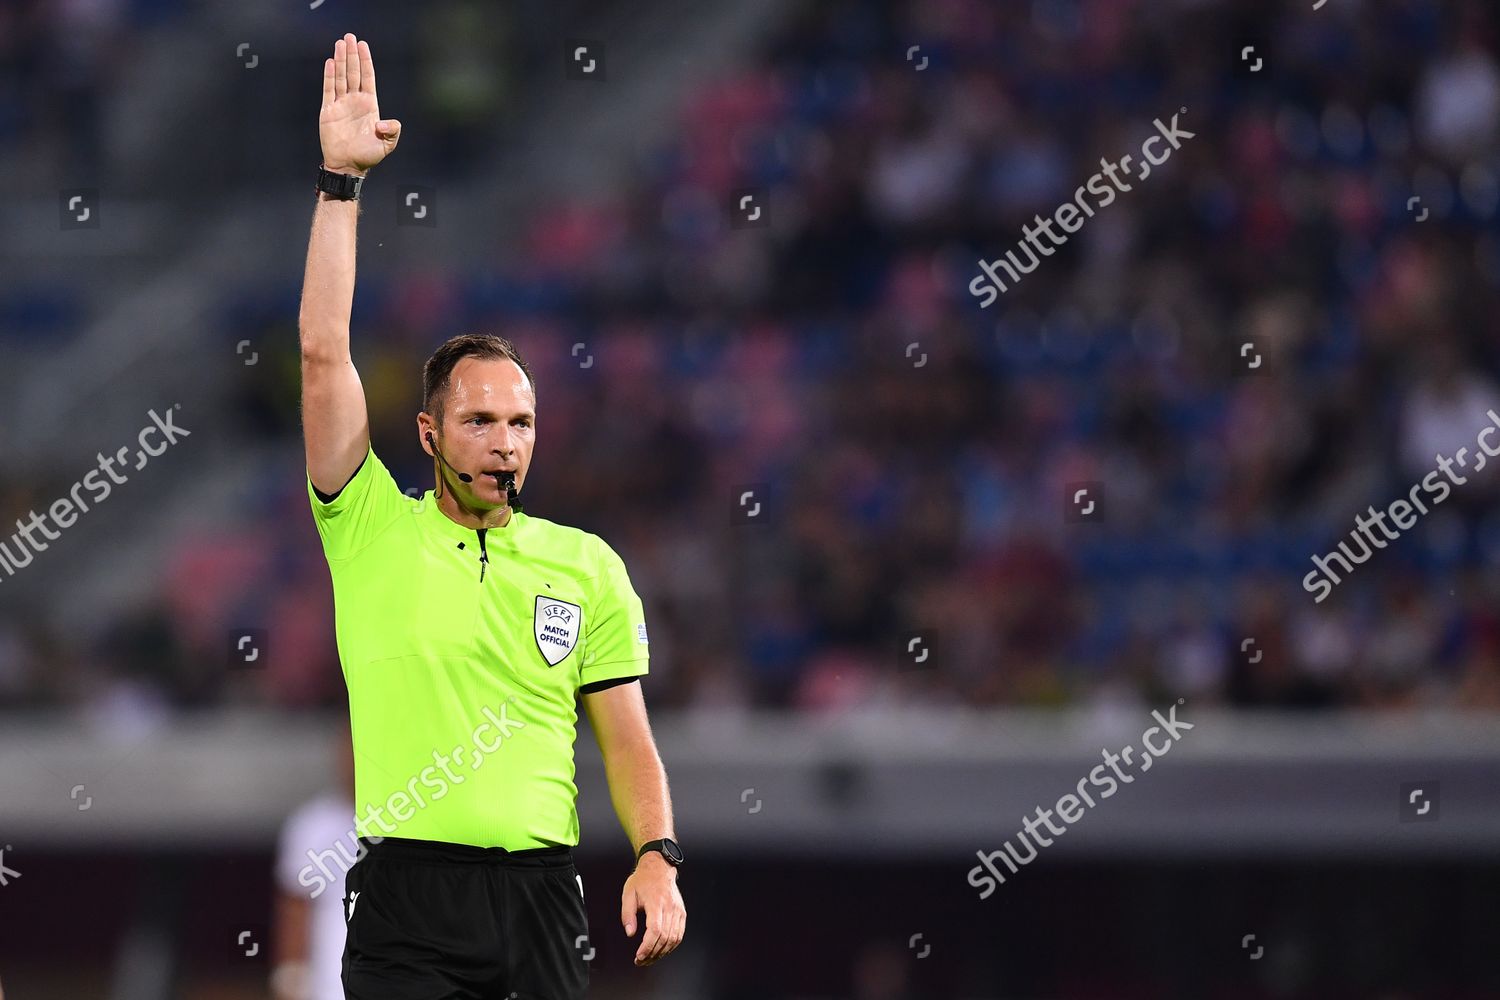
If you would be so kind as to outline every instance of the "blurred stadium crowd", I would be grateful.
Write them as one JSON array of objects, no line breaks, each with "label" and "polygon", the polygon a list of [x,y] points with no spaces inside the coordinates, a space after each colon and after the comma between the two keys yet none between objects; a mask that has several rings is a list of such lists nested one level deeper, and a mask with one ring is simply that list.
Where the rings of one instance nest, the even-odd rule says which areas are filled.
[{"label": "blurred stadium crowd", "polygon": [[15,0],[0,6],[0,137],[11,147],[26,145],[57,155],[57,161],[97,162],[100,158],[101,98],[114,73],[128,55],[134,30],[180,6],[176,0],[71,0],[47,3],[42,0]]},{"label": "blurred stadium crowd", "polygon": [[[422,360],[451,334],[491,330],[515,340],[538,375],[539,421],[526,513],[598,532],[621,553],[646,604],[655,651],[647,695],[658,705],[765,705],[824,711],[858,703],[1111,704],[1181,697],[1240,706],[1500,706],[1500,533],[1494,476],[1479,475],[1316,604],[1301,580],[1371,506],[1382,508],[1474,437],[1500,402],[1500,90],[1495,7],[1479,1],[1390,0],[1310,11],[1307,4],[919,0],[875,5],[852,1],[811,4],[749,65],[686,97],[671,142],[639,150],[630,182],[613,197],[539,207],[520,252],[470,270],[381,272],[362,258],[352,333],[376,449],[403,487],[430,489],[433,467],[415,437]],[[0,701],[26,706],[100,698],[172,708],[238,701],[295,707],[336,704],[341,694],[328,578],[300,478],[286,477],[225,516],[222,531],[184,540],[150,607],[118,622],[105,642],[81,649],[37,623],[10,623],[0,635]],[[966,290],[981,258],[995,258],[1099,168],[1176,112],[1196,137],[987,310]],[[301,252],[278,284],[226,292],[223,336],[268,345],[235,404],[245,429],[301,457],[296,337]],[[236,675],[223,670],[226,628],[251,621],[269,632],[267,669]],[[735,501],[749,487],[766,500],[763,523],[735,525]],[[763,225],[736,225],[734,203],[747,190],[765,202]],[[934,652],[920,670],[902,667],[903,639],[919,632]],[[1094,521],[1073,520],[1072,493],[1087,482],[1101,501]]]}]

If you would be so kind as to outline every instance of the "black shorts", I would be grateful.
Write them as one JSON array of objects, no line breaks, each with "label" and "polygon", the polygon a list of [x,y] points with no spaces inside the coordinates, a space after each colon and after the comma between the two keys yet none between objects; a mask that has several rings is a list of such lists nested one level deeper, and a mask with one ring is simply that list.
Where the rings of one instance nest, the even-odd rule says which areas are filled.
[{"label": "black shorts", "polygon": [[399,838],[384,838],[374,842],[360,838],[366,852],[346,874],[344,904],[347,933],[341,975],[347,1000],[573,1000],[584,996],[589,978],[587,959],[592,957],[580,882],[568,847],[509,852],[502,849]]}]

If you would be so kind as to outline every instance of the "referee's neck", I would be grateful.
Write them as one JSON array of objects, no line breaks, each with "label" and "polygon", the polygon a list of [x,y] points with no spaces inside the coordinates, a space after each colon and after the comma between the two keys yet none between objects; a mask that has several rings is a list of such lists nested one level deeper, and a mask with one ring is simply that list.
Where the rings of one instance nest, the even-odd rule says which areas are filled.
[{"label": "referee's neck", "polygon": [[438,509],[452,521],[464,527],[476,530],[502,528],[506,527],[511,519],[512,507],[506,505],[486,511],[477,511],[464,506],[451,491],[446,493],[438,502]]}]

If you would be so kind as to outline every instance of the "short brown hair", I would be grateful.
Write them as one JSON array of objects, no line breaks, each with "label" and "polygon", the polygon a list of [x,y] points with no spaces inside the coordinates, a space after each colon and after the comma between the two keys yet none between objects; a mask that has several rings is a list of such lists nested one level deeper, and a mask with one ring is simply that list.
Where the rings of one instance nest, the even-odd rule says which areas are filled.
[{"label": "short brown hair", "polygon": [[441,426],[452,372],[458,362],[465,357],[474,357],[499,360],[506,359],[513,361],[522,371],[535,397],[536,383],[529,367],[514,344],[502,337],[491,334],[461,334],[451,338],[437,349],[424,365],[423,376],[423,409]]}]

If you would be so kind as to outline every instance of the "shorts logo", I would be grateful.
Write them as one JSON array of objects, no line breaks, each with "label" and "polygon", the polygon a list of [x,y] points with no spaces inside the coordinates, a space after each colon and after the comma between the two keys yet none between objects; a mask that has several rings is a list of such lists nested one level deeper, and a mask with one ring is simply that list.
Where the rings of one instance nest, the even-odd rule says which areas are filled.
[{"label": "shorts logo", "polygon": [[543,595],[537,595],[534,616],[534,629],[537,646],[550,667],[555,665],[567,656],[576,645],[582,618],[582,610],[580,606]]}]

